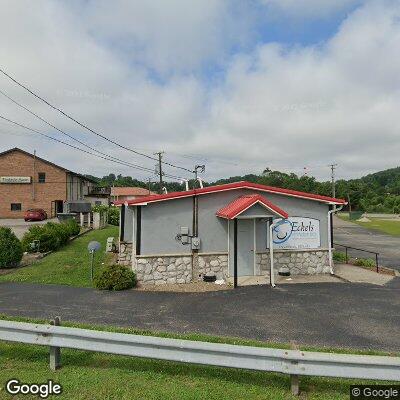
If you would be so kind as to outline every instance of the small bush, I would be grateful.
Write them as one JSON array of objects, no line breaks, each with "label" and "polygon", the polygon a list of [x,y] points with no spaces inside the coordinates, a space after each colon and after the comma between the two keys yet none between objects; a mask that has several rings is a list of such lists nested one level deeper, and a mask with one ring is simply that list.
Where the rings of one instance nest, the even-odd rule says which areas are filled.
[{"label": "small bush", "polygon": [[115,291],[123,290],[131,288],[135,286],[137,282],[135,273],[127,267],[120,265],[111,265],[106,267],[95,277],[94,281],[94,285],[97,289],[102,290],[117,290]]},{"label": "small bush", "polygon": [[[57,223],[49,222],[43,226],[36,225],[29,228],[28,232],[25,233],[22,240],[22,244],[24,251],[32,252],[38,250],[42,253],[59,249],[62,246],[66,244],[71,236],[76,236],[80,231],[79,226],[75,220],[68,220],[62,223]],[[32,248],[31,244],[36,240],[39,244],[39,249]]]},{"label": "small bush", "polygon": [[109,208],[108,213],[108,222],[110,225],[119,226],[120,212],[119,208],[114,206],[113,206]]},{"label": "small bush", "polygon": [[373,259],[369,259],[357,258],[353,263],[354,265],[362,267],[370,268],[374,268],[376,267],[376,263],[375,262]]},{"label": "small bush", "polygon": [[107,205],[99,204],[100,205],[96,205],[92,206],[92,212],[96,212],[101,213],[108,212],[109,208]]},{"label": "small bush", "polygon": [[6,227],[0,227],[0,268],[10,268],[18,266],[22,258],[23,254],[23,250],[22,245],[18,238],[15,235],[10,228]]},{"label": "small bush", "polygon": [[346,257],[345,253],[336,251],[334,252],[333,253],[333,260],[339,262],[346,263]]},{"label": "small bush", "polygon": [[69,232],[69,236],[77,236],[80,232],[80,227],[76,220],[74,219],[69,219],[62,223],[65,225]]}]

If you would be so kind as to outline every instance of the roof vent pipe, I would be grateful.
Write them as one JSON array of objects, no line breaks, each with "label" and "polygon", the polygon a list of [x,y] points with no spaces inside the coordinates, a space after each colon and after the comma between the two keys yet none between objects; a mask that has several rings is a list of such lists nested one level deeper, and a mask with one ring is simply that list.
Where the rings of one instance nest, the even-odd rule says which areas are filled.
[{"label": "roof vent pipe", "polygon": [[189,191],[189,181],[187,180],[181,180],[180,182],[181,184],[185,183],[186,192],[187,191]]}]

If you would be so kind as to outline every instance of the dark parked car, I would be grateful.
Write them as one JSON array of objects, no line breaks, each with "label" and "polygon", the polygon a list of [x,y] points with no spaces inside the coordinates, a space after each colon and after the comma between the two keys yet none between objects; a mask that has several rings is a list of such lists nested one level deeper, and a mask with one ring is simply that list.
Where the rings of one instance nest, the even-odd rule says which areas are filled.
[{"label": "dark parked car", "polygon": [[24,217],[25,221],[42,221],[47,219],[47,213],[42,209],[30,209],[25,212],[25,216]]}]

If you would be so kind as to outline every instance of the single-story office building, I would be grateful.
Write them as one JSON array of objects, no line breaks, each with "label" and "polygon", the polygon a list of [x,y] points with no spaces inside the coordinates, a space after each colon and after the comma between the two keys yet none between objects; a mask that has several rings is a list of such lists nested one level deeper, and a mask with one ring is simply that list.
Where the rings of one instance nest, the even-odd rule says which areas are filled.
[{"label": "single-story office building", "polygon": [[185,283],[203,279],[203,275],[211,273],[224,280],[233,277],[236,285],[239,276],[268,276],[274,286],[274,275],[283,268],[293,274],[309,274],[332,273],[332,214],[336,207],[345,205],[347,201],[324,196],[246,182],[238,182],[180,192],[149,196],[134,200],[116,203],[120,208],[120,246],[119,263],[132,266],[137,275],[138,281],[144,284]]}]

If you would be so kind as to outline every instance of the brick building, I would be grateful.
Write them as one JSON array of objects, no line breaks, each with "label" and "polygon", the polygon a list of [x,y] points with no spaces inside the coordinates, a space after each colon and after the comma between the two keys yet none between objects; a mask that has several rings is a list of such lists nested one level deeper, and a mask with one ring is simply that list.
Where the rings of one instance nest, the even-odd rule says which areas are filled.
[{"label": "brick building", "polygon": [[95,185],[95,181],[73,172],[18,148],[14,148],[0,153],[0,218],[23,218],[25,211],[32,208],[41,208],[45,210],[49,217],[63,211],[63,205],[65,201],[69,201],[84,200]]}]

